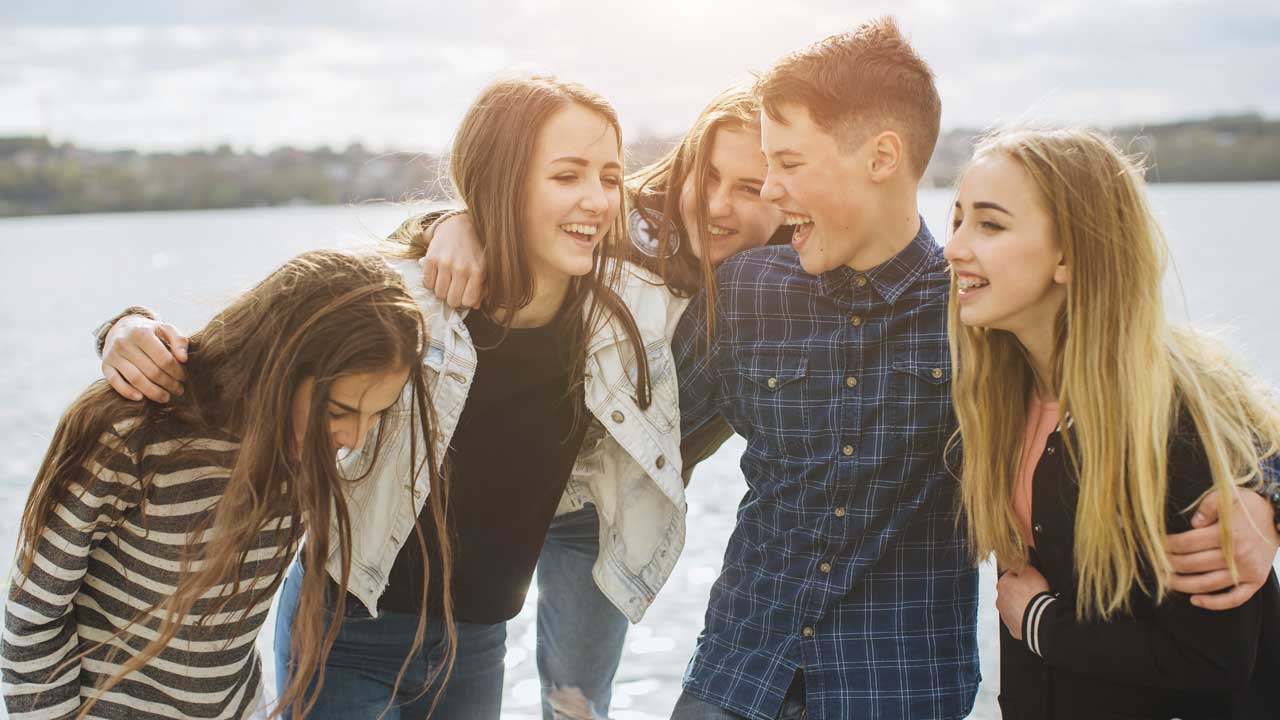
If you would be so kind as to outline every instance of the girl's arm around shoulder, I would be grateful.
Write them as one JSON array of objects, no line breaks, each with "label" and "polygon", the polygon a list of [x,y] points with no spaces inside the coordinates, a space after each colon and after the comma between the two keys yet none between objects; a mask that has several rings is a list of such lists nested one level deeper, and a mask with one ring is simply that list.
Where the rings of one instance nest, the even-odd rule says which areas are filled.
[{"label": "girl's arm around shoulder", "polygon": [[[1041,595],[1029,601],[1023,623],[1023,642],[1049,664],[1118,681],[1176,690],[1229,691],[1249,687],[1260,644],[1276,633],[1263,634],[1264,627],[1274,630],[1280,618],[1280,591],[1273,573],[1260,591],[1239,607],[1221,612],[1197,608],[1184,593],[1171,592],[1159,603],[1140,591],[1133,592],[1134,614],[1117,613],[1108,620],[1077,620],[1075,607],[1064,599]],[[1171,444],[1166,522],[1170,533],[1190,529],[1193,505],[1211,485],[1209,467],[1199,442],[1182,437]]]}]

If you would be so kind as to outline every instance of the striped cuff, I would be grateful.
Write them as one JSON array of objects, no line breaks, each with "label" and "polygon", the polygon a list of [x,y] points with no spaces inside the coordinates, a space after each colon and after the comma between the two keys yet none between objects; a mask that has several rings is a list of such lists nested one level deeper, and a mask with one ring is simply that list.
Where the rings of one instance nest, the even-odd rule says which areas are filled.
[{"label": "striped cuff", "polygon": [[1039,626],[1045,610],[1056,600],[1055,596],[1047,592],[1041,592],[1031,599],[1024,613],[1022,625],[1022,638],[1030,650],[1038,656],[1042,656],[1040,645]]}]

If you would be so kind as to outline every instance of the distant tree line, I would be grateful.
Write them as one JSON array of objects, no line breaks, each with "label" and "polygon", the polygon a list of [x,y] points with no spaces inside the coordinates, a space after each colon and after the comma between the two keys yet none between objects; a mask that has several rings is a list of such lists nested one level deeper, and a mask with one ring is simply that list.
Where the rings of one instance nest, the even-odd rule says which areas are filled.
[{"label": "distant tree line", "polygon": [[[356,144],[339,151],[325,147],[309,150],[285,147],[267,153],[239,152],[225,145],[210,151],[175,153],[141,153],[133,150],[103,151],[80,148],[68,143],[54,144],[44,137],[0,137],[0,216],[69,213],[336,204],[373,200],[441,200],[449,196],[443,158],[425,153],[377,153]],[[1280,181],[1280,122],[1251,114],[1156,125],[1115,128],[1111,131],[1123,147],[1146,156],[1150,182]],[[949,186],[970,155],[978,130],[951,130],[942,135],[925,179],[926,185]],[[628,146],[628,167],[637,168],[670,150],[676,139],[648,137]]]}]

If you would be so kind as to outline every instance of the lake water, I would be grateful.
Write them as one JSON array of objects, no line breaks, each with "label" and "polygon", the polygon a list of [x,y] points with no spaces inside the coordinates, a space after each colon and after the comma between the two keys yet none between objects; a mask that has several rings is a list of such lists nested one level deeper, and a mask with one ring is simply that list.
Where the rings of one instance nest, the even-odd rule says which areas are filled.
[{"label": "lake water", "polygon": [[[149,306],[186,331],[197,328],[232,296],[293,254],[309,248],[362,246],[392,230],[411,211],[403,206],[352,206],[0,219],[0,433],[10,448],[0,458],[0,569],[6,577],[26,492],[60,412],[88,383],[100,375],[89,332],[102,321],[132,303]],[[1171,314],[1198,326],[1220,329],[1260,377],[1280,384],[1280,333],[1277,329],[1280,244],[1271,230],[1270,213],[1280,206],[1280,183],[1160,186],[1150,193],[1169,239],[1180,282],[1170,281]],[[679,687],[744,489],[737,463],[744,444],[736,438],[699,469],[689,490],[689,530],[686,550],[670,581],[641,624],[632,627],[615,686],[612,716],[620,720],[650,720],[668,717]],[[539,718],[531,600],[510,627],[504,718]],[[995,718],[997,639],[991,572],[984,568],[981,625],[984,682],[973,718]],[[943,237],[952,193],[933,189],[922,194],[922,212],[934,232]],[[268,622],[259,643],[269,662],[272,621]]]}]

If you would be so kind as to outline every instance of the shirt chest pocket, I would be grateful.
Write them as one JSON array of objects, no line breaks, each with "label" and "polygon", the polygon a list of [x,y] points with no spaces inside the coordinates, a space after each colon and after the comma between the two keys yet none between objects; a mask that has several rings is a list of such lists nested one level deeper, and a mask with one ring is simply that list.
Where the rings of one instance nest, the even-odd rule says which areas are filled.
[{"label": "shirt chest pocket", "polygon": [[735,374],[739,379],[735,402],[739,403],[739,417],[751,419],[750,433],[763,443],[756,448],[787,455],[806,454],[811,424],[809,420],[811,392],[807,354],[767,352],[746,353]]},{"label": "shirt chest pocket", "polygon": [[894,438],[907,441],[913,447],[924,449],[939,448],[953,428],[950,390],[951,368],[948,350],[942,343],[894,348],[890,381],[889,418]]}]

